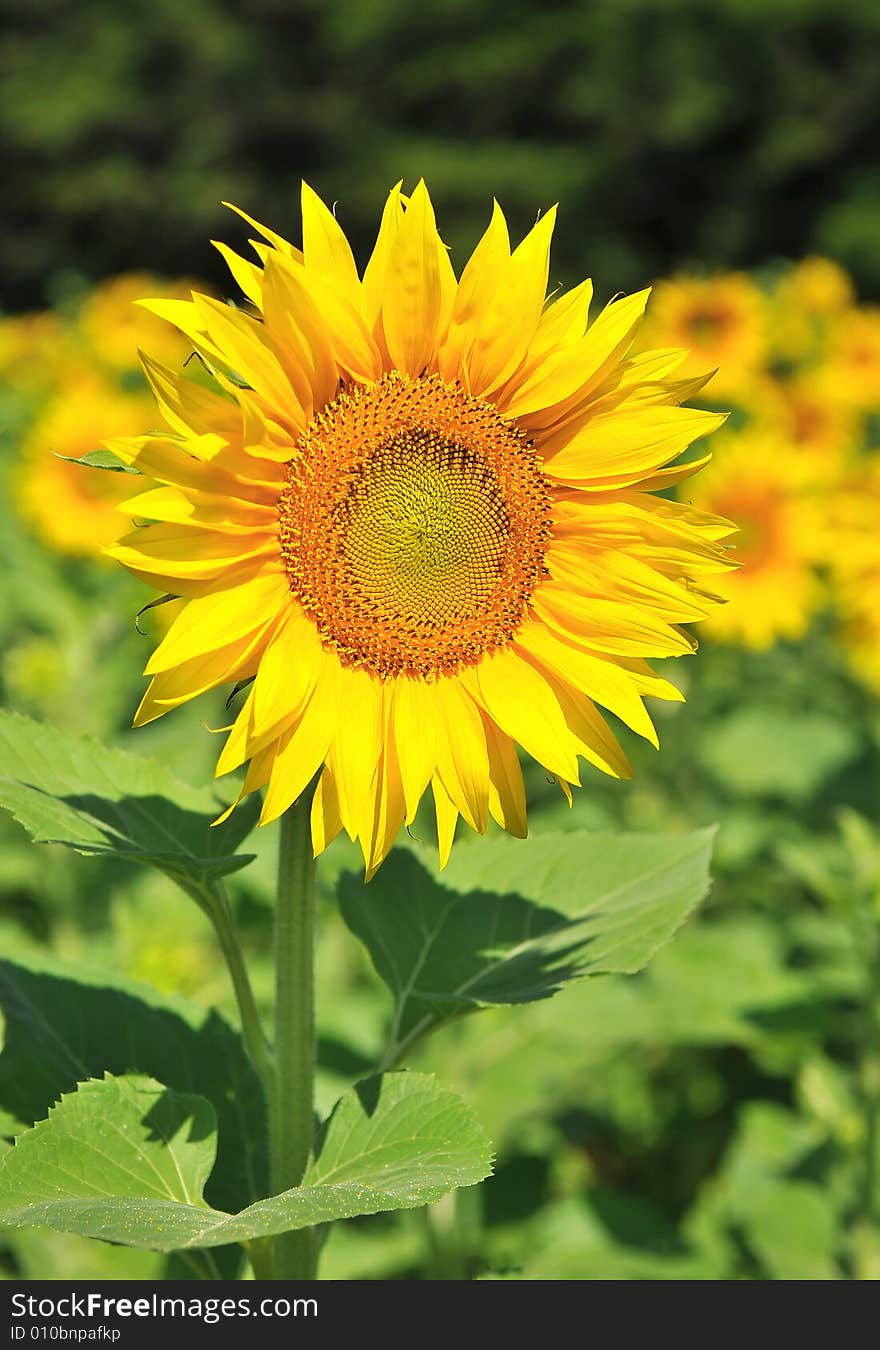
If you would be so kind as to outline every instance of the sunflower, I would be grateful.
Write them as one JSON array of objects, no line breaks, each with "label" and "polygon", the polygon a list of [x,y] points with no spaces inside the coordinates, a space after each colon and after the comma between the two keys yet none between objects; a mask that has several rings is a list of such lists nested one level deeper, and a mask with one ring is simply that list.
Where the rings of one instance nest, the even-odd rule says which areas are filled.
[{"label": "sunflower", "polygon": [[746,406],[757,429],[795,451],[804,483],[832,485],[838,481],[848,458],[858,444],[859,420],[849,401],[841,397],[838,382],[823,366],[802,371],[783,380],[769,374],[755,381],[749,391]]},{"label": "sunflower", "polygon": [[864,305],[845,312],[837,319],[829,336],[827,359],[827,368],[830,376],[837,381],[841,397],[858,409],[869,410],[880,408],[880,307]]},{"label": "sunflower", "polygon": [[720,640],[758,649],[770,647],[777,639],[802,637],[823,596],[814,565],[823,553],[823,524],[812,496],[806,492],[801,450],[757,431],[746,431],[719,438],[713,463],[687,495],[696,507],[735,518],[739,529],[731,553],[741,566],[718,580],[718,589],[730,602],[712,614],[706,633]]},{"label": "sunflower", "polygon": [[880,462],[869,461],[858,466],[830,501],[827,516],[830,568],[841,625],[840,633],[852,670],[875,692],[880,693],[880,539],[876,526],[880,516]]},{"label": "sunflower", "polygon": [[689,357],[679,374],[686,375],[716,369],[711,385],[712,396],[739,394],[762,367],[766,353],[766,310],[764,297],[749,277],[738,272],[704,278],[683,276],[658,283],[655,289],[651,313],[644,327],[642,341],[646,344],[687,349]]},{"label": "sunflower", "polygon": [[778,288],[779,296],[789,305],[815,317],[827,318],[839,314],[856,302],[852,283],[846,272],[833,260],[819,256],[808,256],[792,266],[780,282]]},{"label": "sunflower", "polygon": [[59,378],[72,379],[87,374],[87,367],[69,330],[53,312],[34,312],[0,319],[0,382],[17,395],[44,397]]},{"label": "sunflower", "polygon": [[97,449],[109,435],[130,435],[141,429],[152,413],[152,402],[148,394],[127,394],[99,379],[91,378],[60,386],[27,433],[13,474],[16,503],[22,516],[50,548],[67,555],[100,556],[100,549],[120,536],[119,505],[130,492],[130,479],[125,474],[87,473],[71,461]]},{"label": "sunflower", "polygon": [[252,220],[258,265],[219,246],[253,313],[204,297],[148,304],[184,332],[216,379],[213,390],[144,359],[168,432],[108,442],[110,450],[160,484],[126,503],[129,514],[156,522],[122,538],[110,553],[146,582],[189,601],[147,664],[151,682],[134,721],[141,725],[221,683],[252,681],[219,759],[221,775],[249,761],[241,795],[266,787],[261,821],[279,817],[317,776],[310,817],[316,854],[343,828],[360,843],[371,876],[430,786],[434,798],[441,863],[446,862],[459,816],[481,833],[490,817],[515,836],[526,834],[526,802],[517,744],[557,779],[568,797],[579,780],[579,757],[612,775],[630,776],[629,765],[599,706],[656,744],[643,696],[681,697],[644,659],[690,652],[695,643],[679,625],[705,616],[716,602],[704,579],[727,568],[725,523],[651,494],[699,467],[671,462],[723,419],[679,405],[703,382],[678,379],[683,352],[627,356],[648,292],[617,299],[587,327],[590,283],[545,301],[554,210],[512,251],[500,208],[457,281],[423,182],[407,198],[393,188],[363,277],[334,214],[304,185],[302,251]]}]

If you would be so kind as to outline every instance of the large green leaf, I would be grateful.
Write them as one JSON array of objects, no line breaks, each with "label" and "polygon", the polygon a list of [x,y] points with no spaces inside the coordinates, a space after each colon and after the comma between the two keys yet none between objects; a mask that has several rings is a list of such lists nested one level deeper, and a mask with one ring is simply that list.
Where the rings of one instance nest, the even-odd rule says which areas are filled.
[{"label": "large green leaf", "polygon": [[681,836],[597,835],[574,832],[543,834],[524,843],[500,837],[460,851],[439,879],[408,850],[395,850],[367,890],[351,874],[341,878],[340,903],[346,923],[366,945],[377,970],[396,998],[389,1062],[426,1031],[454,1015],[483,1006],[526,1002],[551,996],[567,980],[579,975],[636,972],[667,941],[707,890],[712,829]]},{"label": "large green leaf", "polygon": [[79,1081],[109,1073],[149,1075],[179,1092],[201,1094],[213,1103],[219,1122],[219,1157],[209,1188],[209,1198],[220,1208],[238,1209],[266,1192],[265,1113],[262,1091],[237,1033],[220,1016],[179,999],[166,998],[147,986],[42,958],[38,960],[0,961],[0,1007],[6,1027],[0,1062],[0,1112],[8,1118],[13,1132],[42,1118],[61,1093],[73,1091]]},{"label": "large green leaf", "polygon": [[152,1078],[140,1076],[112,1077],[82,1083],[76,1092],[63,1097],[46,1119],[20,1136],[0,1170],[0,1223],[11,1226],[38,1224],[59,1230],[161,1250],[191,1245],[206,1212],[203,1192],[216,1152],[216,1116],[209,1102],[201,1096],[176,1094]]},{"label": "large green leaf", "polygon": [[154,1080],[137,1076],[92,1080],[61,1100],[46,1120],[22,1135],[0,1165],[0,1224],[9,1227],[34,1224],[137,1247],[167,1251],[222,1246],[368,1213],[416,1207],[436,1200],[453,1188],[478,1183],[491,1169],[490,1147],[471,1112],[459,1098],[424,1075],[397,1074],[366,1080],[342,1098],[321,1133],[302,1186],[252,1205],[234,1216],[207,1207],[201,1195],[213,1159],[215,1136],[212,1108],[201,1098],[174,1093]]},{"label": "large green leaf", "polygon": [[222,808],[212,791],[196,789],[178,781],[159,763],[71,735],[19,715],[0,712],[0,805],[10,811],[36,841],[61,843],[82,853],[117,857],[159,867],[188,889],[199,891],[207,882],[245,866],[251,856],[234,852],[255,823],[256,803],[236,810],[222,826],[211,827]]}]

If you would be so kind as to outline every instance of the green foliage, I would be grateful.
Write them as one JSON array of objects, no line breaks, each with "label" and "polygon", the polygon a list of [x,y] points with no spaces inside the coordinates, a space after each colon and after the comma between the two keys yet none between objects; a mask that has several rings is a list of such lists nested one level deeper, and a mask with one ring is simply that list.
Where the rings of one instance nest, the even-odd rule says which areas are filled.
[{"label": "green foliage", "polygon": [[780,796],[793,801],[809,801],[828,778],[851,762],[860,751],[856,731],[837,719],[819,714],[746,707],[720,722],[705,735],[700,750],[702,762],[713,777],[718,778],[740,796],[748,797],[757,794]]},{"label": "green foliage", "polygon": [[619,835],[545,834],[522,844],[503,837],[485,841],[479,848],[462,848],[438,880],[410,852],[394,851],[365,895],[358,878],[350,874],[341,878],[340,903],[346,923],[366,945],[377,970],[396,1000],[387,1062],[394,1062],[418,1039],[460,1012],[491,1005],[524,1003],[551,996],[569,979],[587,974],[632,973],[642,968],[661,944],[667,941],[707,890],[712,830],[681,838]]},{"label": "green foliage", "polygon": [[35,1224],[132,1246],[167,1251],[217,1247],[383,1210],[412,1208],[432,1202],[454,1187],[473,1185],[487,1176],[491,1161],[489,1145],[472,1114],[456,1096],[421,1074],[395,1074],[363,1081],[341,1100],[316,1141],[315,1156],[300,1188],[257,1202],[233,1217],[207,1207],[202,1193],[214,1160],[217,1119],[205,1098],[175,1093],[151,1078],[132,1076],[87,1081],[53,1109],[48,1118],[23,1135],[0,1167],[0,1224]]},{"label": "green foliage", "polygon": [[119,472],[137,475],[139,471],[123,463],[109,450],[97,449],[80,456],[70,456],[54,452],[56,458],[87,468],[96,469],[113,472]]},{"label": "green foliage", "polygon": [[205,1098],[174,1093],[153,1079],[135,1076],[115,1078],[84,1082],[75,1093],[63,1097],[46,1119],[24,1134],[3,1161],[0,1222],[11,1225],[36,1223],[137,1246],[165,1249],[187,1245],[199,1231],[204,1214],[202,1191],[213,1164],[216,1142],[216,1116]]},{"label": "green foliage", "polygon": [[[3,0],[5,82],[0,90],[0,163],[7,194],[0,253],[18,305],[38,304],[48,277],[60,288],[74,266],[93,277],[137,266],[200,276],[210,264],[204,242],[232,231],[219,202],[230,198],[282,230],[294,217],[297,179],[305,175],[334,202],[362,251],[372,243],[383,190],[399,178],[429,177],[457,258],[483,227],[495,192],[522,228],[552,201],[564,201],[554,279],[573,281],[587,258],[605,292],[634,287],[691,257],[707,265],[752,263],[820,248],[842,258],[869,292],[880,289],[880,245],[876,228],[878,185],[874,153],[880,119],[875,53],[880,23],[873,0],[765,0],[761,3],[693,0],[578,0],[541,7],[528,0],[449,0],[415,8],[402,0],[277,3],[272,0],[192,0],[183,9],[172,0],[18,4]],[[219,265],[212,279],[227,287]]]},{"label": "green foliage", "polygon": [[0,714],[0,805],[11,811],[36,841],[61,843],[82,853],[111,856],[158,867],[187,889],[199,891],[209,882],[245,866],[251,857],[233,852],[255,824],[254,802],[235,812],[222,826],[211,826],[221,809],[212,792],[197,790],[175,780],[160,764],[77,737],[65,736],[52,728],[15,715]]},{"label": "green foliage", "polygon": [[16,1133],[40,1120],[60,1094],[73,1092],[78,1082],[109,1072],[117,1076],[135,1072],[158,1080],[179,1093],[210,1098],[220,1126],[220,1149],[208,1192],[212,1203],[221,1208],[239,1209],[266,1192],[265,1113],[262,1090],[234,1029],[221,1017],[177,998],[164,998],[145,985],[43,958],[0,961],[0,1007],[6,1027],[0,1062],[0,1119],[6,1119],[6,1133]]}]

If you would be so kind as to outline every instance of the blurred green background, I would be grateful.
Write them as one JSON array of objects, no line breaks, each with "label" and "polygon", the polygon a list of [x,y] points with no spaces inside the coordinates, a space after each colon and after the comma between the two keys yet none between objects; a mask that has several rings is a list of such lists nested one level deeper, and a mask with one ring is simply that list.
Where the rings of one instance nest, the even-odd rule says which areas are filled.
[{"label": "blurred green background", "polygon": [[281,229],[294,218],[298,179],[304,176],[338,208],[360,254],[371,243],[385,190],[399,178],[428,178],[451,244],[461,250],[481,231],[490,197],[496,193],[520,230],[553,200],[563,202],[555,260],[559,280],[571,283],[588,266],[610,294],[694,260],[705,266],[747,266],[819,250],[841,259],[865,294],[880,295],[880,169],[875,151],[880,133],[880,11],[874,0],[510,0],[213,0],[31,0],[27,5],[1,0],[0,172],[5,198],[0,247],[8,304],[34,307],[54,297],[59,276],[74,268],[92,279],[136,266],[174,275],[203,275],[209,265],[204,240],[230,231],[218,202],[231,199]]},{"label": "blurred green background", "polygon": [[[551,279],[569,286],[591,272],[601,296],[683,271],[751,270],[762,347],[740,386],[714,401],[737,408],[732,435],[753,421],[783,454],[782,398],[819,373],[842,391],[840,342],[856,321],[875,333],[878,315],[845,293],[818,319],[799,280],[807,347],[776,340],[789,299],[784,262],[818,252],[841,263],[864,301],[880,298],[880,9],[874,0],[573,0],[545,5],[484,0],[245,0],[1,1],[0,166],[6,203],[0,229],[6,319],[0,326],[3,513],[0,519],[0,690],[5,706],[160,757],[194,783],[209,780],[224,699],[211,696],[136,734],[128,729],[150,645],[132,625],[145,590],[91,555],[111,502],[47,454],[94,449],[113,389],[113,432],[152,424],[134,362],[134,341],[159,342],[124,318],[139,281],[94,291],[94,283],[133,271],[204,278],[219,295],[232,292],[208,239],[242,240],[244,228],[218,204],[228,198],[295,239],[301,176],[332,202],[363,261],[389,185],[425,175],[457,267],[483,230],[492,194],[502,201],[517,237],[552,200],[562,202]],[[661,754],[621,733],[638,775],[631,785],[588,775],[571,811],[536,769],[529,778],[533,828],[680,830],[719,820],[714,889],[703,911],[641,976],[592,981],[529,1009],[492,1012],[448,1028],[419,1058],[472,1102],[498,1145],[498,1174],[458,1209],[356,1221],[333,1232],[325,1274],[337,1278],[816,1279],[880,1278],[880,909],[878,629],[880,563],[865,550],[875,530],[880,406],[880,338],[875,380],[864,374],[859,399],[830,400],[842,429],[817,442],[835,469],[810,483],[809,504],[823,509],[832,486],[845,523],[858,505],[845,605],[828,590],[835,543],[803,561],[818,586],[799,631],[755,647],[708,638],[695,660],[665,663],[689,702],[657,709]],[[35,847],[7,818],[0,821],[0,942],[7,953],[51,954],[124,973],[234,1014],[228,985],[203,917],[159,878]],[[334,909],[333,880],[357,859],[340,842],[320,862],[319,1008],[324,1099],[364,1071],[381,1040],[387,997]],[[0,1270],[6,1278],[148,1277],[164,1268],[159,1258],[36,1231],[0,1241]],[[233,881],[233,902],[266,1001],[274,835],[263,831],[256,865]],[[859,651],[854,665],[840,615],[856,591]]]}]

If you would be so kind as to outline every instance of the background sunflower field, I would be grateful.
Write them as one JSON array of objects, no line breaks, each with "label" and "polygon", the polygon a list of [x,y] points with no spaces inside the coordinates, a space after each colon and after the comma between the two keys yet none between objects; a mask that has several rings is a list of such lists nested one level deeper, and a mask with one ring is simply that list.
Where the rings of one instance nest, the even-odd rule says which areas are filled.
[{"label": "background sunflower field", "polygon": [[[880,8],[867,0],[568,0],[427,0],[338,0],[36,1],[25,7],[1,0],[0,160],[7,202],[0,228],[4,297],[0,328],[0,696],[6,707],[161,758],[193,784],[210,780],[222,695],[132,733],[144,661],[173,604],[135,616],[149,594],[98,553],[126,524],[113,505],[129,494],[112,473],[88,473],[72,462],[108,438],[154,425],[136,346],[177,367],[190,355],[169,328],[131,304],[138,296],[187,294],[191,276],[225,298],[224,266],[203,241],[245,237],[220,201],[229,198],[286,232],[302,176],[334,202],[361,258],[389,184],[426,176],[454,261],[478,238],[494,193],[522,232],[553,200],[562,203],[550,285],[593,273],[600,298],[656,281],[642,345],[691,348],[694,371],[719,367],[702,400],[733,414],[713,442],[714,461],[678,495],[737,522],[740,569],[723,582],[730,603],[700,627],[698,657],[663,663],[688,702],[656,707],[661,754],[618,729],[637,774],[632,784],[592,777],[570,811],[554,785],[532,775],[533,829],[682,830],[719,822],[710,899],[643,974],[574,984],[548,1001],[452,1023],[421,1056],[474,1107],[499,1149],[495,1177],[432,1211],[356,1220],[332,1234],[326,1278],[743,1279],[880,1279],[880,167]],[[203,916],[152,873],[31,845],[19,826],[0,818],[0,956],[85,963],[233,1013],[228,983]],[[334,908],[331,883],[356,860],[341,841],[319,862],[322,1091],[348,1084],[367,1068],[387,1006]],[[153,1278],[166,1258],[31,1229],[0,1240],[0,1275],[23,1279]],[[268,999],[272,837],[253,836],[258,861],[229,887],[256,970],[257,996]]]}]

